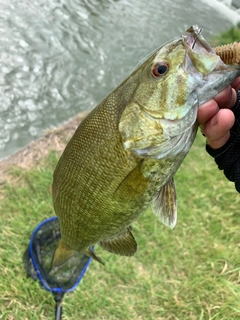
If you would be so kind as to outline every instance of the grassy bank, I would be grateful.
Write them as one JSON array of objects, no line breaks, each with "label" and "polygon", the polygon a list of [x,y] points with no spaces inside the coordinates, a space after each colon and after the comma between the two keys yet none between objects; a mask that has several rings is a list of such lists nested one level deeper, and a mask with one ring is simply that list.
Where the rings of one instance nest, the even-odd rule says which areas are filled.
[{"label": "grassy bank", "polygon": [[[133,226],[135,237],[138,243],[138,251],[134,258],[120,257],[106,252],[96,245],[96,251],[105,262],[106,266],[93,262],[78,288],[71,294],[65,296],[63,305],[64,313],[63,319],[107,319],[111,320],[122,319],[166,320],[205,319],[240,319],[240,266],[239,213],[240,199],[232,184],[224,179],[222,173],[217,170],[212,160],[204,151],[204,141],[202,136],[198,136],[194,146],[176,176],[179,220],[176,228],[172,231],[160,224],[149,209]],[[45,218],[54,215],[52,207],[49,189],[52,177],[52,172],[59,155],[53,152],[48,155],[33,168],[28,169],[13,167],[7,170],[7,177],[0,186],[0,280],[0,319],[16,320],[54,319],[54,302],[51,294],[40,287],[38,283],[26,278],[22,262],[22,255],[29,242],[30,235],[37,224]]]},{"label": "grassy bank", "polygon": [[[77,289],[71,294],[65,296],[63,304],[63,319],[110,320],[140,319],[145,320],[218,320],[240,319],[240,259],[239,218],[240,197],[235,190],[233,184],[227,181],[217,169],[213,161],[204,150],[205,141],[200,134],[196,140],[193,147],[176,176],[176,185],[178,197],[178,225],[173,231],[160,224],[149,209],[133,226],[135,237],[138,243],[138,253],[132,258],[120,257],[101,250],[97,245],[96,251],[106,264],[106,266],[93,262]],[[76,127],[79,119],[77,117],[70,126],[64,128],[64,133],[55,131],[6,162],[0,164],[0,319],[13,320],[45,320],[54,318],[54,301],[52,296],[31,279],[27,280],[22,261],[22,257],[34,228],[43,220],[54,215],[51,200],[50,189],[52,174],[60,153]],[[221,43],[230,43],[238,37],[238,29],[232,28]],[[216,40],[214,46],[221,42]]]},{"label": "grassy bank", "polygon": [[234,42],[235,41],[239,42],[240,40],[240,24],[239,22],[237,26],[234,26],[227,30],[223,32],[218,35],[214,36],[211,42],[211,45],[214,46],[229,44]]}]

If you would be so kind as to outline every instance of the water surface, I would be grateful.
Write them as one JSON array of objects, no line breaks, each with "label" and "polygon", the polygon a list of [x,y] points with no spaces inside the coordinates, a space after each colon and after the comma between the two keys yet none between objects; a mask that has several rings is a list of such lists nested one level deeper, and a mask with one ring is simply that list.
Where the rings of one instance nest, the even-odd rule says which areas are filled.
[{"label": "water surface", "polygon": [[93,108],[99,102],[127,76],[141,59],[155,48],[174,37],[181,35],[191,24],[199,24],[204,30],[204,36],[209,40],[213,34],[224,30],[233,24],[225,17],[221,17],[217,11],[198,0],[189,1],[151,0],[146,1],[132,0],[26,0],[2,0],[0,12],[0,158],[5,157],[21,148],[41,135],[45,129],[54,127],[78,113],[84,110]]}]

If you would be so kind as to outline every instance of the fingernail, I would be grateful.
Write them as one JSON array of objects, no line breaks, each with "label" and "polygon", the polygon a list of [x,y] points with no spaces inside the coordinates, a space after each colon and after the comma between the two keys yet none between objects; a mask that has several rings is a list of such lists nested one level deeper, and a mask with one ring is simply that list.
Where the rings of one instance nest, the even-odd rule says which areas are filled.
[{"label": "fingernail", "polygon": [[217,125],[218,121],[218,117],[216,114],[211,120],[211,125],[213,126]]}]

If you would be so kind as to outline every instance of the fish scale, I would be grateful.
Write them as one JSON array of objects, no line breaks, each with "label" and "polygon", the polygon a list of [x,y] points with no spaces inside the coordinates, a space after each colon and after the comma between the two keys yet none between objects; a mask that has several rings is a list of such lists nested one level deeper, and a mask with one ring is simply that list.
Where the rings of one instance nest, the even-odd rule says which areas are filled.
[{"label": "fish scale", "polygon": [[52,190],[54,210],[60,221],[61,237],[53,257],[52,266],[59,266],[79,251],[102,263],[101,259],[90,249],[97,242],[103,249],[116,254],[128,256],[134,255],[137,249],[137,244],[133,236],[131,224],[151,205],[154,214],[165,224],[173,229],[177,220],[176,190],[174,184],[174,176],[193,143],[198,127],[196,121],[198,106],[213,97],[235,79],[240,73],[239,65],[225,65],[203,37],[198,26],[191,26],[184,35],[159,48],[144,62],[135,69],[132,74],[100,103],[82,122],[67,145],[56,167],[53,178]]}]

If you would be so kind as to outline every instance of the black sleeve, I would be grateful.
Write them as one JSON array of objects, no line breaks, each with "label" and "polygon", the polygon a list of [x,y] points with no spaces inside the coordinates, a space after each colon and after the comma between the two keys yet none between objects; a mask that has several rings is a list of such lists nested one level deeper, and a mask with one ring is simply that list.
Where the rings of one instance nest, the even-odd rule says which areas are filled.
[{"label": "black sleeve", "polygon": [[240,192],[240,91],[236,90],[237,94],[237,101],[235,105],[232,110],[235,116],[235,122],[230,132],[230,137],[225,145],[218,149],[213,149],[208,145],[206,145],[206,151],[214,158],[217,165],[220,170],[223,170],[225,175],[227,179],[235,183],[235,187],[238,192]]}]

